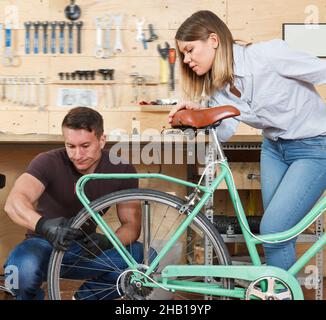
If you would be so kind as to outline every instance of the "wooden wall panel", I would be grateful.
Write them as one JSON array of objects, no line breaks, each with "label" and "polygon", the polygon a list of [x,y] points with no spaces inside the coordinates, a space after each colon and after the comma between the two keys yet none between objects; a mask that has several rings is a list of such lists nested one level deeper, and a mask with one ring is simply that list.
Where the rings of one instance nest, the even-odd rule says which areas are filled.
[{"label": "wooden wall panel", "polygon": [[[211,10],[218,14],[229,26],[235,37],[250,41],[258,41],[281,37],[281,22],[303,22],[311,13],[305,10],[313,5],[319,12],[320,21],[326,18],[326,7],[324,1],[320,0],[316,1],[312,5],[309,0],[271,1],[249,0],[245,1],[235,0],[213,1],[209,0],[201,1],[177,1],[167,0],[163,1],[137,0],[128,1],[122,5],[120,1],[101,1],[81,0],[77,3],[82,7],[83,35],[83,54],[44,55],[24,54],[24,40],[25,34],[23,22],[27,21],[46,20],[56,21],[65,20],[63,10],[67,4],[67,0],[34,0],[30,1],[14,0],[5,0],[0,2],[0,22],[5,20],[7,6],[17,7],[18,29],[13,32],[14,47],[21,61],[20,67],[6,67],[0,66],[0,75],[33,75],[46,77],[48,82],[47,89],[47,100],[48,106],[46,112],[50,120],[56,118],[52,113],[61,110],[65,111],[68,109],[57,107],[57,96],[59,88],[72,88],[77,86],[58,83],[58,72],[69,72],[82,69],[114,68],[117,83],[114,87],[115,99],[114,103],[111,94],[111,88],[107,88],[107,104],[105,98],[103,85],[79,85],[78,88],[93,88],[98,90],[99,101],[98,110],[108,111],[105,105],[111,106],[116,105],[123,112],[124,108],[136,105],[134,96],[135,94],[130,73],[139,72],[149,77],[152,82],[159,82],[159,55],[156,48],[158,43],[163,45],[166,40],[173,46],[175,32],[179,25],[192,13],[201,9]],[[97,59],[93,56],[96,37],[94,18],[105,14],[123,14],[123,19],[121,28],[124,51],[107,59]],[[34,120],[35,114],[29,111],[38,111],[38,107],[25,107],[4,101],[0,101],[0,118],[11,117],[7,110],[14,111],[19,111],[24,114],[24,119],[32,118],[31,120],[22,122],[17,126],[1,123],[0,130],[5,131],[9,130],[15,133],[29,133],[34,132],[29,124]],[[139,89],[138,101],[144,100],[151,101],[157,98],[177,98],[181,96],[179,84],[177,83],[176,92],[170,92],[166,85],[146,86],[146,90]],[[148,34],[148,24],[152,23],[160,39],[148,44],[148,50],[144,50],[141,43],[136,40],[136,21],[145,17],[144,32]],[[153,120],[146,123],[155,128],[162,127],[162,123],[166,123],[166,114],[162,113],[157,117],[147,113],[144,118],[149,117]],[[44,115],[40,112],[36,114],[42,119],[43,126],[37,128],[41,133],[55,132],[52,121],[47,122],[48,128],[45,128]],[[242,124],[236,134],[260,135],[260,131]],[[115,39],[115,32],[112,26],[111,35],[111,46]],[[121,127],[129,131],[130,123],[121,123]],[[178,61],[175,70],[178,79]],[[325,98],[323,85],[320,90]],[[124,118],[129,119],[127,114]],[[141,95],[142,91],[146,93]]]},{"label": "wooden wall panel", "polygon": [[25,112],[21,110],[19,111],[5,111],[5,117],[0,117],[0,131],[9,131],[14,132],[18,134],[23,134],[27,132],[32,133],[43,133],[48,131],[48,112],[28,111]]},{"label": "wooden wall panel", "polygon": [[256,42],[276,38],[282,38],[282,23],[291,23],[298,22],[303,23],[309,19],[314,11],[312,10],[318,10],[319,22],[325,22],[326,18],[326,8],[325,1],[321,0],[317,0],[312,3],[310,0],[298,0],[276,1],[262,0],[264,1],[254,0],[248,0],[244,1],[238,0],[229,0],[227,3],[227,19],[228,25],[236,38],[251,42],[252,41]]},{"label": "wooden wall panel", "polygon": [[[167,126],[166,113],[140,112],[134,101],[134,93],[130,76],[130,72],[140,72],[151,77],[151,81],[158,81],[159,73],[159,55],[156,49],[157,44],[164,45],[165,40],[174,45],[175,30],[190,14],[200,9],[206,9],[214,11],[227,23],[236,38],[248,41],[261,41],[281,37],[282,22],[305,22],[311,13],[310,9],[317,9],[319,22],[326,22],[326,4],[324,0],[289,0],[285,1],[259,0],[205,0],[201,1],[193,0],[182,1],[168,0],[133,0],[122,2],[118,0],[107,1],[103,0],[77,0],[83,11],[81,19],[84,23],[83,32],[83,51],[81,55],[76,54],[36,55],[32,53],[27,57],[24,53],[24,41],[25,33],[23,25],[24,21],[65,20],[63,11],[69,0],[0,0],[0,24],[6,18],[5,9],[9,6],[16,6],[18,10],[18,29],[14,31],[13,37],[14,47],[21,61],[19,67],[5,67],[0,63],[0,75],[28,75],[43,76],[47,78],[48,106],[46,111],[39,111],[37,107],[25,107],[8,103],[0,100],[0,131],[7,131],[19,134],[34,133],[60,134],[61,122],[68,108],[56,107],[57,91],[60,87],[74,87],[74,85],[65,85],[58,83],[58,71],[69,72],[79,69],[115,68],[116,83],[114,87],[118,109],[110,110],[113,103],[109,87],[107,87],[109,111],[105,107],[103,88],[100,84],[82,86],[99,89],[99,103],[98,110],[102,112],[105,119],[105,132],[110,133],[113,129],[120,128],[131,134],[134,122],[140,120],[140,131],[152,128],[160,130],[163,126]],[[7,174],[8,186],[0,192],[0,266],[11,248],[22,239],[24,231],[15,225],[7,218],[2,209],[7,194],[17,176],[23,171],[30,160],[39,152],[54,146],[0,146],[0,172]],[[124,51],[107,59],[96,59],[93,54],[96,36],[95,29],[94,16],[106,14],[123,14],[122,29],[122,40]],[[148,50],[144,50],[140,43],[136,41],[136,20],[146,17],[144,33],[148,34],[148,24],[152,23],[159,37],[158,41],[148,44]],[[180,96],[178,84],[177,91],[173,93],[169,92],[166,85],[147,86],[147,95],[139,96],[139,100],[153,100],[159,98]],[[163,166],[163,172],[180,177],[185,177],[186,166]],[[250,136],[260,136],[260,131],[241,124],[236,134]],[[142,186],[168,191],[175,188],[152,181],[141,181]],[[139,165],[139,170],[158,172],[159,166],[155,165],[149,166]],[[317,89],[326,101],[326,86],[321,86]],[[115,32],[111,30],[111,46],[114,42]],[[176,189],[177,194],[183,195],[184,189]],[[219,203],[224,211],[223,199],[219,198]],[[178,65],[176,65],[176,74],[178,79]],[[259,188],[256,184],[253,188]]]},{"label": "wooden wall panel", "polygon": [[[218,10],[219,14],[226,18],[226,1],[213,1],[207,0],[199,2],[194,0],[185,2],[167,1],[154,1],[146,0],[140,4],[138,0],[127,1],[122,6],[120,1],[101,1],[81,0],[77,3],[82,7],[82,15],[81,19],[84,23],[83,29],[82,54],[45,55],[41,53],[37,55],[32,54],[28,55],[24,54],[25,37],[24,22],[42,20],[60,21],[65,20],[63,13],[64,8],[68,4],[66,0],[48,0],[16,1],[0,2],[0,21],[5,19],[5,11],[8,6],[15,6],[18,10],[18,27],[13,33],[13,42],[16,54],[18,54],[20,61],[19,67],[0,67],[0,75],[28,75],[45,76],[49,84],[47,88],[47,112],[49,119],[56,119],[51,113],[61,110],[67,111],[67,108],[57,107],[57,98],[58,88],[71,88],[76,87],[71,85],[62,85],[58,82],[58,72],[68,72],[85,69],[114,68],[118,84],[114,85],[115,99],[114,104],[110,88],[108,88],[108,106],[117,105],[122,113],[123,108],[135,105],[135,93],[132,87],[130,73],[139,72],[149,77],[151,82],[159,82],[159,54],[157,50],[157,44],[163,45],[166,40],[173,46],[175,31],[182,21],[193,12],[202,9]],[[105,14],[123,14],[121,30],[124,51],[107,59],[97,59],[93,56],[96,39],[95,17]],[[138,100],[154,101],[158,98],[175,98],[179,94],[169,92],[166,84],[155,86],[146,86],[146,90],[139,89]],[[144,50],[141,43],[136,40],[136,22],[145,17],[144,32],[149,35],[148,24],[152,23],[160,40],[148,44],[148,50]],[[32,122],[35,116],[31,111],[37,111],[38,107],[24,107],[5,101],[0,101],[0,114],[7,115],[7,110],[14,111],[20,111]],[[153,119],[144,122],[155,128],[162,128],[162,122],[167,126],[166,114],[155,115],[147,113],[143,118],[149,117]],[[14,125],[5,124],[0,126],[0,131],[9,131],[15,133],[27,133],[32,132],[27,120],[27,126],[22,121],[18,130]],[[100,111],[105,110],[104,88],[100,85],[83,85],[78,88],[93,88],[98,90],[99,102],[98,107]],[[48,128],[37,128],[40,133],[57,132],[53,127],[51,120],[47,122]],[[111,46],[115,43],[115,32],[112,28],[111,33]],[[120,127],[124,127],[128,131],[131,123],[121,123]],[[40,111],[40,116],[43,120],[44,115]],[[129,119],[129,115],[120,118]],[[34,38],[33,30],[30,37]],[[40,45],[43,39],[40,35]],[[110,117],[116,119],[116,114]],[[67,29],[66,31],[66,44],[67,42]],[[54,126],[60,126],[60,122]],[[178,66],[176,65],[176,75]],[[145,128],[145,124],[141,127]]]}]

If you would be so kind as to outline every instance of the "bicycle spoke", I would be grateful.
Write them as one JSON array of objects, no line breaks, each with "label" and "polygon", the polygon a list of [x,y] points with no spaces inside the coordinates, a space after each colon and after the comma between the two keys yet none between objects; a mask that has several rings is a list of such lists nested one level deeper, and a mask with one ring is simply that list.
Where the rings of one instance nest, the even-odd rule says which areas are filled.
[{"label": "bicycle spoke", "polygon": [[[96,258],[96,264],[106,267],[110,269],[114,268],[113,267],[120,271],[122,271],[122,269],[118,268],[116,264],[109,258],[111,257],[106,256],[108,260],[111,264],[107,263],[105,260],[101,259],[98,257],[94,255]],[[75,256],[79,258],[81,258],[75,262],[75,264],[81,261],[82,260],[94,263],[94,259],[91,259],[75,253],[73,252],[69,252],[70,255]],[[102,261],[103,263],[98,262],[98,260]],[[75,265],[73,264],[70,266],[72,267]],[[107,270],[106,268],[105,270]]]},{"label": "bicycle spoke", "polygon": [[[95,241],[92,240],[89,235],[88,235],[82,230],[89,240],[90,238],[93,244],[95,244],[95,245],[100,251],[108,260],[109,261],[114,265],[114,267],[121,271],[122,271],[112,260],[95,242]],[[98,256],[92,253],[92,252],[83,246],[81,246],[85,249],[95,257],[96,257]],[[102,259],[99,260],[103,261],[106,265],[106,261]]]},{"label": "bicycle spoke", "polygon": [[[215,264],[227,264],[230,259],[222,239],[216,230],[203,215],[198,214],[167,252],[162,257],[153,273],[148,275],[153,281],[154,287],[137,287],[122,265],[128,266],[117,251],[111,258],[109,251],[102,250],[94,240],[90,239],[94,244],[95,252],[91,252],[79,244],[87,256],[76,262],[73,258],[81,259],[80,255],[72,253],[72,262],[62,260],[62,256],[53,256],[49,274],[49,297],[58,299],[76,296],[85,299],[110,299],[117,296],[117,289],[123,286],[126,299],[205,299],[207,295],[194,292],[187,292],[187,283],[194,282],[193,288],[196,292],[196,287],[205,286],[206,281],[204,276],[171,277],[168,281],[178,281],[181,290],[174,292],[164,290],[161,271],[172,265],[188,265],[195,264],[199,266],[204,263],[200,248],[204,248],[205,235],[212,245],[212,254]],[[127,246],[129,253],[140,264],[132,267],[139,270],[137,277],[151,281],[141,274],[147,269],[141,264],[150,264],[161,251],[169,240],[174,237],[176,231],[188,215],[179,213],[179,209],[184,203],[177,198],[157,191],[141,190],[124,190],[104,197],[89,204],[94,212],[100,212],[104,221],[113,232],[119,228],[118,213],[119,204],[127,204],[138,200],[142,205],[144,214],[148,215],[142,224],[143,229],[136,245],[130,243]],[[76,218],[74,227],[86,231],[92,229],[94,221],[85,210]],[[68,283],[69,279],[58,278],[61,272],[66,272],[68,268],[71,272],[72,277],[78,277],[78,273],[91,278]],[[212,278],[221,288],[230,288],[231,279]],[[95,255],[97,259],[89,259],[87,253]],[[149,221],[144,235],[144,222]],[[116,280],[119,276],[118,288],[116,286]],[[60,296],[60,291],[65,292],[64,296]],[[141,244],[146,247],[145,252],[137,251],[145,249]],[[144,239],[148,236],[149,245]],[[93,262],[95,269],[91,267]],[[143,207],[146,202],[146,208]]]}]

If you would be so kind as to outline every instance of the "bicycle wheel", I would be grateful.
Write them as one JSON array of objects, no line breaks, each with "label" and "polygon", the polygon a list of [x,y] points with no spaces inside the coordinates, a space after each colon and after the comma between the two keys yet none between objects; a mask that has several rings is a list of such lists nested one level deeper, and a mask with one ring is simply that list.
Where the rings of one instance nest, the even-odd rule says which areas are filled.
[{"label": "bicycle wheel", "polygon": [[[109,194],[91,202],[90,206],[94,211],[99,212],[114,231],[120,225],[116,215],[116,206],[120,203],[126,203],[132,201],[137,201],[141,202],[143,218],[146,211],[147,223],[143,219],[141,235],[138,240],[138,246],[141,246],[142,255],[139,264],[139,269],[144,272],[148,264],[160,251],[166,242],[173,234],[182,221],[186,218],[188,214],[180,214],[179,210],[185,202],[179,198],[159,191],[140,189],[130,189]],[[117,267],[117,260],[111,261],[107,251],[103,252],[96,260],[101,259],[94,271],[90,271],[86,261],[86,265],[80,262],[84,259],[76,254],[75,262],[65,262],[65,253],[54,249],[50,259],[48,273],[48,286],[49,298],[57,300],[75,297],[87,299],[105,299],[116,297],[117,289],[114,282],[127,266],[123,267]],[[166,265],[205,264],[204,249],[205,243],[211,247],[211,257],[214,265],[230,265],[231,261],[228,251],[219,233],[203,214],[199,213],[157,267],[153,276],[157,279]],[[208,297],[195,293],[169,292],[160,288],[153,288],[144,287],[140,289],[128,282],[130,273],[125,273],[125,276],[121,277],[119,283],[127,299],[203,299]],[[84,208],[75,218],[72,227],[81,229],[94,223],[88,212]],[[193,277],[189,280],[200,282],[214,281],[225,288],[233,288],[233,281],[229,279],[206,279],[202,277]],[[80,268],[84,268],[87,272],[94,272],[95,275],[88,275],[86,280],[73,275],[81,272]],[[102,281],[105,277],[110,280]],[[96,231],[100,232],[98,226]]]}]

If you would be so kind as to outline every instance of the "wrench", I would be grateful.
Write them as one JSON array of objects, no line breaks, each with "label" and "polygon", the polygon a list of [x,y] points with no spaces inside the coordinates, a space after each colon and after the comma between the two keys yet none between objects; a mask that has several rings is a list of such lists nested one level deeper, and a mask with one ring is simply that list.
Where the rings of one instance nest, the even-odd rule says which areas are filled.
[{"label": "wrench", "polygon": [[153,24],[150,24],[148,25],[149,29],[150,35],[149,39],[145,40],[148,42],[151,42],[158,39],[158,37],[156,33],[155,35]]},{"label": "wrench", "polygon": [[105,33],[104,50],[104,58],[108,58],[112,53],[112,51],[110,47],[110,32],[112,24],[112,20],[111,16],[106,16],[104,19],[103,23],[105,27]]},{"label": "wrench", "polygon": [[7,67],[10,66],[17,66],[19,63],[18,59],[15,55],[14,57],[12,46],[12,22],[9,20],[8,19],[5,23],[5,47],[3,55],[3,65]]},{"label": "wrench", "polygon": [[32,106],[36,106],[36,80],[35,78],[31,78],[30,81],[30,105]]},{"label": "wrench", "polygon": [[78,21],[76,24],[77,28],[77,53],[81,54],[81,31],[83,24],[83,22],[82,21]]},{"label": "wrench", "polygon": [[50,23],[51,27],[51,53],[54,54],[56,53],[56,28],[58,24],[56,21]]},{"label": "wrench", "polygon": [[65,49],[64,40],[64,30],[66,23],[63,21],[59,22],[60,33],[59,38],[60,53],[63,54],[64,54]]},{"label": "wrench", "polygon": [[96,40],[95,57],[98,58],[103,58],[104,56],[104,51],[102,43],[102,20],[100,17],[96,17],[95,19],[96,29]]},{"label": "wrench", "polygon": [[30,31],[32,23],[30,22],[26,22],[24,23],[26,32],[25,39],[25,52],[26,54],[30,54]]},{"label": "wrench", "polygon": [[23,78],[25,79],[22,79],[24,87],[23,99],[23,103],[21,103],[25,106],[28,106],[28,96],[29,90],[28,86],[29,88],[28,78]]},{"label": "wrench", "polygon": [[12,102],[16,104],[18,103],[18,82],[19,84],[18,77],[17,79],[16,77],[11,80],[13,85],[12,92]]},{"label": "wrench", "polygon": [[48,27],[49,23],[48,22],[44,22],[42,23],[43,31],[43,53],[46,54],[48,53]]},{"label": "wrench", "polygon": [[121,53],[123,50],[121,40],[121,29],[122,15],[117,15],[113,17],[115,23],[116,35],[115,40],[114,53]]},{"label": "wrench", "polygon": [[67,25],[68,25],[69,35],[69,45],[68,50],[69,54],[72,54],[73,52],[73,30],[74,22],[68,22]]},{"label": "wrench", "polygon": [[138,41],[142,42],[145,50],[146,48],[147,50],[147,43],[145,35],[143,31],[142,30],[143,26],[145,22],[145,18],[142,18],[142,20],[138,20],[136,23],[137,32],[136,39]]},{"label": "wrench", "polygon": [[41,23],[38,21],[33,23],[34,27],[34,53],[37,54],[39,53],[39,28]]},{"label": "wrench", "polygon": [[41,77],[39,80],[39,109],[40,111],[44,111],[45,110],[46,102],[45,82],[45,78]]}]

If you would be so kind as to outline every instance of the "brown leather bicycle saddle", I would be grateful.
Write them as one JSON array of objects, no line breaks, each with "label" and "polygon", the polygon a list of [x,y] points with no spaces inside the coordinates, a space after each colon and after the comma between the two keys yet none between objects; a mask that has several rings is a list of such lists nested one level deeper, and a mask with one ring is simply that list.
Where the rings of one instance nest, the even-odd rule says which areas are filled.
[{"label": "brown leather bicycle saddle", "polygon": [[227,106],[222,106],[206,108],[205,109],[193,110],[182,109],[175,113],[172,119],[172,123],[171,124],[173,128],[182,127],[204,128],[211,125],[216,123],[224,119],[234,117],[240,115],[240,111],[236,108],[232,106],[226,105]]}]

